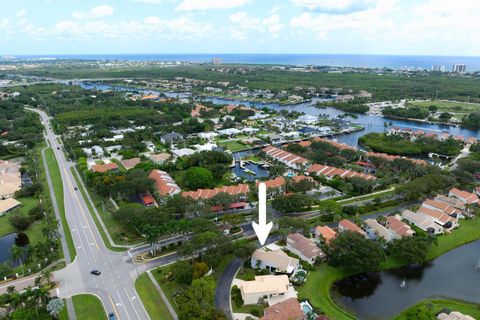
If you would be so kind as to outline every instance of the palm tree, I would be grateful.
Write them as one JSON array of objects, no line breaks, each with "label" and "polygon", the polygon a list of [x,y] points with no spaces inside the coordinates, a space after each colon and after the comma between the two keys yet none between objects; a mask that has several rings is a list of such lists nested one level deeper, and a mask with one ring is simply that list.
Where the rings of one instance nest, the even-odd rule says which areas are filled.
[{"label": "palm tree", "polygon": [[22,271],[22,275],[24,275],[23,260],[22,262],[24,255],[25,251],[24,248],[16,245],[13,245],[11,249],[11,253],[13,261],[14,260],[18,260],[18,261],[20,264]]},{"label": "palm tree", "polygon": [[53,283],[52,278],[53,280],[53,275],[51,271],[52,270],[46,269],[41,272],[41,283],[49,288],[51,287]]},{"label": "palm tree", "polygon": [[65,304],[63,300],[58,298],[54,298],[49,301],[46,307],[47,310],[51,316],[57,319],[58,319],[60,313],[63,309],[65,306]]}]

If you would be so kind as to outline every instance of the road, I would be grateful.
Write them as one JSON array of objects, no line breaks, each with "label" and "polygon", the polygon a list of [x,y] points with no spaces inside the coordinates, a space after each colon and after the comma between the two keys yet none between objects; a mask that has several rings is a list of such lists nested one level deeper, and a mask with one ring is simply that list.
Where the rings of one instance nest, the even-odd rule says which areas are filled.
[{"label": "road", "polygon": [[[63,298],[82,293],[96,294],[102,302],[107,313],[113,312],[122,320],[150,319],[134,287],[135,281],[139,275],[147,266],[140,267],[131,263],[131,258],[128,252],[120,253],[110,251],[104,244],[80,191],[75,190],[76,183],[70,168],[75,164],[66,159],[62,150],[62,146],[50,126],[50,120],[45,112],[34,109],[29,110],[39,113],[46,130],[46,137],[53,150],[59,166],[63,183],[65,210],[66,216],[76,249],[77,255],[73,262],[69,264],[65,268],[54,273],[55,280],[60,281],[59,295]],[[90,271],[96,269],[102,271],[100,276],[91,275]],[[159,260],[155,264],[161,264],[165,261]]]}]

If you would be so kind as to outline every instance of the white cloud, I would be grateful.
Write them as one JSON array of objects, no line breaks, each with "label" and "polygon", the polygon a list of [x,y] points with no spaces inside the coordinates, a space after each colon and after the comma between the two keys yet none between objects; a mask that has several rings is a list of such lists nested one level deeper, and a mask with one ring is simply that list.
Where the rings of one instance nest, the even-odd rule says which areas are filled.
[{"label": "white cloud", "polygon": [[102,5],[91,8],[88,12],[75,11],[72,15],[73,18],[80,20],[92,19],[96,19],[104,17],[113,15],[114,11],[114,8],[110,6],[106,5]]},{"label": "white cloud", "polygon": [[241,12],[237,12],[229,16],[229,20],[234,26],[230,28],[230,33],[233,38],[240,39],[246,39],[248,38],[247,34],[252,31],[256,33],[264,33],[268,32],[274,37],[278,36],[278,32],[283,28],[283,25],[281,24],[279,15],[273,14],[263,18],[252,16],[243,11]]},{"label": "white cloud", "polygon": [[162,0],[134,0],[132,1],[141,3],[154,4],[158,4],[164,1]]},{"label": "white cloud", "polygon": [[175,11],[196,11],[200,10],[221,9],[227,9],[239,7],[243,6],[249,2],[249,0],[183,0],[177,7],[176,5]]},{"label": "white cloud", "polygon": [[27,13],[26,9],[24,8],[16,12],[16,16],[20,18],[23,17],[25,17]]},{"label": "white cloud", "polygon": [[347,13],[365,10],[374,6],[378,4],[381,0],[292,0],[292,3],[296,6],[304,8],[309,10],[313,10],[322,12],[343,13]]}]

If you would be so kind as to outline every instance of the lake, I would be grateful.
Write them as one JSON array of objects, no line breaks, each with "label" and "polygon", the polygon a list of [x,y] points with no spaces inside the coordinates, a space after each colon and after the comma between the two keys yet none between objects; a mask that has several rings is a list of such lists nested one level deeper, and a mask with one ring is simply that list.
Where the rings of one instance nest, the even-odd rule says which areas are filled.
[{"label": "lake", "polygon": [[[15,233],[11,233],[0,237],[0,263],[11,262],[11,248],[15,245],[21,246],[25,246],[29,242],[28,238],[29,237],[22,233],[19,234]],[[16,266],[19,262],[14,262],[13,265]]]},{"label": "lake", "polygon": [[[398,314],[402,311],[427,298],[444,297],[457,299],[480,304],[480,271],[475,268],[480,260],[480,240],[453,250],[422,266],[416,266],[394,269],[366,275],[360,275],[349,277],[338,282],[334,286],[333,296],[337,303],[353,313],[360,319],[375,320],[388,318]],[[406,282],[406,287],[401,289],[400,285],[404,278]],[[461,229],[455,232],[462,232]]]}]

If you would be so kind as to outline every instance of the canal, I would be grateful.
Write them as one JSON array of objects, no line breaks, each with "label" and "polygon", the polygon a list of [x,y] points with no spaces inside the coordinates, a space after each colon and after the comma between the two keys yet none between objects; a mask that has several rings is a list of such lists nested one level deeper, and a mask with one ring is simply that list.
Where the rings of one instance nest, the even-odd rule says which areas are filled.
[{"label": "canal", "polygon": [[[472,243],[459,247],[422,266],[416,266],[399,268],[366,275],[357,275],[338,281],[332,289],[332,295],[336,303],[355,314],[360,319],[375,320],[388,318],[398,314],[402,311],[425,299],[432,298],[450,298],[462,300],[474,303],[480,303],[480,268],[476,267],[480,264],[480,240]],[[404,279],[407,286],[401,289],[401,284]],[[463,232],[459,230],[455,232]]]}]

